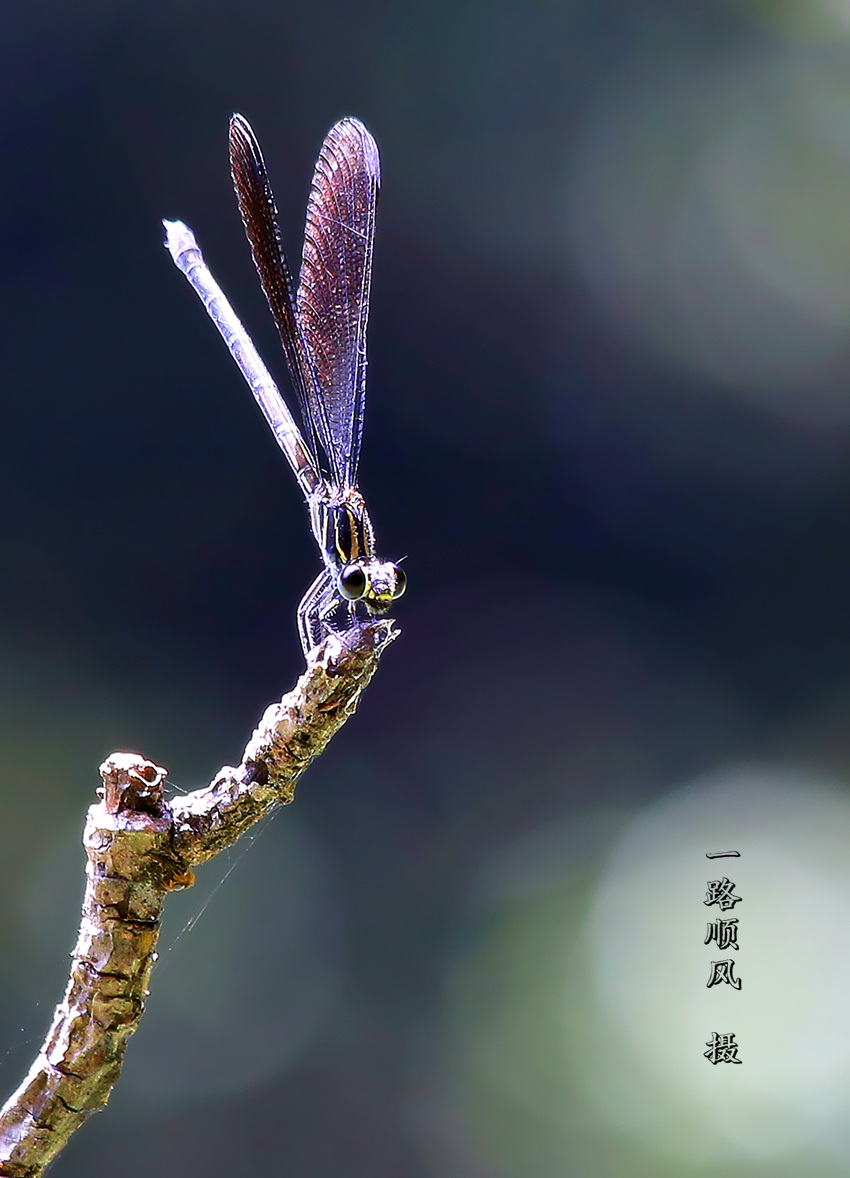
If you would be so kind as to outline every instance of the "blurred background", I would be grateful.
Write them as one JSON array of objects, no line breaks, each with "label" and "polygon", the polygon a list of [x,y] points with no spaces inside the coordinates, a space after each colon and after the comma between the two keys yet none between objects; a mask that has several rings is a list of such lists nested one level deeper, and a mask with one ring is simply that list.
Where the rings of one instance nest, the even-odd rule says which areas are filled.
[{"label": "blurred background", "polygon": [[[292,685],[302,666],[293,613],[318,564],[296,482],[216,333],[162,247],[161,217],[184,218],[284,389],[284,366],[229,190],[226,132],[233,109],[251,118],[264,147],[291,258],[298,260],[309,176],[324,133],[343,114],[362,117],[381,145],[384,185],[377,230],[362,482],[385,556],[406,556],[410,588],[396,615],[403,630],[352,721],[301,782],[295,804],[201,872],[196,888],[170,899],[148,1010],[108,1109],[84,1127],[53,1167],[57,1178],[126,1174],[404,1178],[700,1178],[847,1174],[850,1143],[850,5],[844,0],[412,0],[6,1],[0,16],[0,496],[0,1081],[11,1092],[28,1066],[63,990],[84,878],[80,834],[102,758],[115,749],[141,750],[187,790],[236,761],[265,706]],[[717,946],[704,944],[706,881],[727,874],[737,884],[742,990],[705,986]],[[735,1033],[743,1066],[711,1065],[703,1056],[712,1032]]]}]

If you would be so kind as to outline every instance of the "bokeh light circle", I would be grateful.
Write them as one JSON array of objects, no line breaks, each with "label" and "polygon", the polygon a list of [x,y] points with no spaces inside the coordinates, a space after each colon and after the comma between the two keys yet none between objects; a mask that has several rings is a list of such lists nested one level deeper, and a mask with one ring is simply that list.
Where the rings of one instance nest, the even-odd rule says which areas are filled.
[{"label": "bokeh light circle", "polygon": [[661,354],[781,415],[809,421],[846,423],[850,418],[850,243],[846,230],[846,210],[850,201],[850,143],[846,115],[850,91],[844,67],[797,45],[780,45],[728,56],[719,63],[689,61],[689,53],[668,54],[654,71],[646,65],[615,91],[607,92],[589,118],[573,160],[569,218],[571,246],[579,268],[613,324]]},{"label": "bokeh light circle", "polygon": [[[437,1079],[428,1102],[419,1103],[437,1173],[461,1176],[483,1167],[500,1178],[574,1172],[590,1176],[754,1175],[777,1165],[785,1178],[830,1174],[850,1161],[850,1006],[850,789],[804,768],[745,766],[723,770],[680,787],[635,814],[585,812],[524,837],[495,857],[479,878],[449,985],[445,1042],[427,1045]],[[708,881],[725,875],[735,883],[740,949],[721,952],[705,939],[708,923],[724,913],[704,905]],[[736,1035],[742,1065],[713,1065],[704,1055],[713,1032]],[[732,957],[742,987],[707,986],[712,960]],[[738,850],[741,857],[709,861],[707,851]]]}]

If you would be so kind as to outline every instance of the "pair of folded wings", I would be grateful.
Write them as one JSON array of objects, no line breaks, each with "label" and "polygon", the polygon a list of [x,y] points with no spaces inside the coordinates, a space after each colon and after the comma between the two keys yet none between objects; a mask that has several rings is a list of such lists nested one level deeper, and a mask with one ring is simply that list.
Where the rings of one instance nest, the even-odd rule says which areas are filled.
[{"label": "pair of folded wings", "polygon": [[259,145],[249,124],[241,115],[234,115],[230,127],[230,161],[240,210],[258,274],[279,331],[308,439],[320,474],[339,489],[355,486],[365,404],[366,342],[375,218],[380,179],[380,162],[376,144],[364,126],[356,119],[343,119],[327,135],[317,161],[308,203],[300,279],[296,295],[278,230],[274,200]]}]

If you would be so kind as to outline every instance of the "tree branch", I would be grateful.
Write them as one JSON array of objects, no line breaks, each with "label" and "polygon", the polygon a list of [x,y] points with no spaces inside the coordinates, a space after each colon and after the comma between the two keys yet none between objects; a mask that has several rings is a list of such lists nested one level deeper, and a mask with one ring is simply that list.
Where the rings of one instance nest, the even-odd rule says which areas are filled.
[{"label": "tree branch", "polygon": [[83,840],[88,859],[81,923],[67,989],[43,1044],[26,1078],[0,1112],[0,1174],[9,1178],[33,1178],[40,1175],[90,1113],[104,1107],[120,1072],[126,1047],[144,1012],[165,894],[193,883],[192,867],[230,845],[273,806],[292,802],[297,779],[354,711],[362,691],[375,672],[381,655],[398,633],[390,620],[358,625],[344,635],[331,637],[310,653],[307,669],[291,692],[267,709],[238,767],[223,767],[209,785],[170,804],[162,797],[166,770],[134,753],[113,753],[101,767],[100,802],[89,809]]}]

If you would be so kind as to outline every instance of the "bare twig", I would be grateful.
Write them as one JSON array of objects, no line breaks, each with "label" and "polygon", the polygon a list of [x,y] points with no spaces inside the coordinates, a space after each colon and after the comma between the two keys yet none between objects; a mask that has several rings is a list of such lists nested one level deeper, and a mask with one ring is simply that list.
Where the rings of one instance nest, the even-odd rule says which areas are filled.
[{"label": "bare twig", "polygon": [[166,771],[136,753],[114,753],[101,767],[100,802],[90,808],[83,840],[88,858],[87,879],[80,929],[67,990],[30,1072],[0,1112],[0,1176],[30,1178],[40,1175],[90,1113],[104,1107],[119,1075],[128,1038],[135,1031],[143,1013],[166,892],[192,885],[192,868],[232,843],[272,807],[292,801],[297,778],[355,710],[361,692],[370,680],[387,645],[397,636],[391,620],[359,625],[342,637],[332,636],[310,654],[307,669],[291,692],[267,709],[238,767],[223,767],[210,784],[169,806],[162,793]]}]

